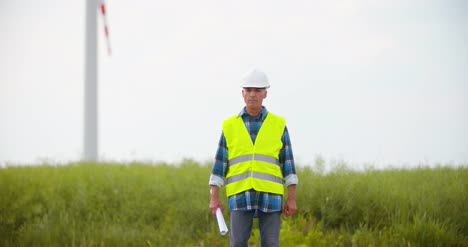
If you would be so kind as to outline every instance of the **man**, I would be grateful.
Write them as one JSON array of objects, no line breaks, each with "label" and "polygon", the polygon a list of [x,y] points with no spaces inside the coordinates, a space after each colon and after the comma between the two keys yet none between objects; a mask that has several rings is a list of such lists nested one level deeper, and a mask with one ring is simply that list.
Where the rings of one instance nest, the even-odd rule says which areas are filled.
[{"label": "man", "polygon": [[[222,208],[222,204],[219,198],[219,188],[225,186],[231,213],[230,226],[230,238],[231,246],[248,246],[248,241],[251,235],[253,219],[258,217],[261,242],[261,246],[279,246],[280,218],[282,211],[288,218],[296,213],[295,189],[298,182],[290,139],[286,125],[285,119],[269,112],[263,105],[263,101],[267,96],[267,89],[270,85],[267,76],[259,70],[253,70],[245,76],[242,82],[242,95],[244,99],[245,106],[240,113],[224,121],[223,129],[209,183],[211,187],[210,208],[214,217],[218,208]],[[283,206],[284,184],[287,188],[287,198]]]}]

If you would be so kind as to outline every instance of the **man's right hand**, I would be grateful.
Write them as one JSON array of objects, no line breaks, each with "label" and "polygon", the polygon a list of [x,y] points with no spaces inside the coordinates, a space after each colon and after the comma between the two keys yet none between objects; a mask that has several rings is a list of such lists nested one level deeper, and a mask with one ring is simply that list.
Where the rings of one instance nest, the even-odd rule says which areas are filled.
[{"label": "man's right hand", "polygon": [[211,186],[210,195],[210,205],[209,205],[213,216],[216,217],[216,212],[217,208],[220,208],[222,212],[223,210],[222,205],[220,200],[219,199],[219,193],[218,195],[219,188],[216,186]]},{"label": "man's right hand", "polygon": [[223,210],[222,205],[220,201],[218,200],[210,200],[210,207],[212,214],[212,215],[216,217],[216,212],[217,208],[220,208],[222,212]]}]

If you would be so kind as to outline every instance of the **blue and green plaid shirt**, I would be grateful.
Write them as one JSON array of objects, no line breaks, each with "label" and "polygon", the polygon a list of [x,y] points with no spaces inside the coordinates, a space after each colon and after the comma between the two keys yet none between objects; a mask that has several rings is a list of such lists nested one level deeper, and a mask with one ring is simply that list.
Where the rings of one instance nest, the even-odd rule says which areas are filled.
[{"label": "blue and green plaid shirt", "polygon": [[[273,212],[282,211],[283,200],[281,195],[261,192],[258,192],[254,190],[250,190],[232,196],[228,198],[230,210],[244,210],[242,211],[252,210],[266,212]],[[279,157],[279,161],[282,168],[282,171],[286,186],[297,184],[298,180],[296,173],[291,143],[287,128],[286,126],[282,137],[283,147],[280,152]],[[226,141],[224,134],[221,135],[215,161],[210,178],[209,184],[220,187],[224,186],[224,180],[229,168],[228,165],[228,151]],[[255,118],[246,113],[245,106],[239,115],[243,120],[247,129],[250,134],[253,143],[255,143],[256,137],[268,113],[267,109],[264,106],[261,113]]]}]

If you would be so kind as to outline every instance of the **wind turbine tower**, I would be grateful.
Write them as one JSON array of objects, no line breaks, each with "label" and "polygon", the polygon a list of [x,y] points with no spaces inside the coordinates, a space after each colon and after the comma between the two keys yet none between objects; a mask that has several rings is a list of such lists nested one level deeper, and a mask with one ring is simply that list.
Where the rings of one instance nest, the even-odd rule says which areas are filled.
[{"label": "wind turbine tower", "polygon": [[87,0],[86,5],[86,23],[85,46],[85,76],[84,99],[84,161],[98,161],[98,95],[97,72],[97,0]]},{"label": "wind turbine tower", "polygon": [[84,161],[88,161],[95,162],[99,160],[98,153],[98,82],[97,78],[98,74],[97,64],[98,60],[97,51],[97,22],[98,6],[99,6],[103,17],[104,29],[106,37],[109,56],[111,52],[110,48],[109,35],[106,14],[106,9],[104,0],[87,0],[86,5],[86,17],[85,50],[85,75],[84,98],[84,158],[83,156]]}]

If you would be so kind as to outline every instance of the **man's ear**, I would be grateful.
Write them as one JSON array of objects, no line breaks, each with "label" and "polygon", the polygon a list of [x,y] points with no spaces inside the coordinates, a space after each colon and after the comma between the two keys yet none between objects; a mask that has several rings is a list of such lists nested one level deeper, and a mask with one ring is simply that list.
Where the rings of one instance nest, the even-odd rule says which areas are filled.
[{"label": "man's ear", "polygon": [[267,98],[268,91],[266,90],[265,89],[265,94],[264,99]]}]

